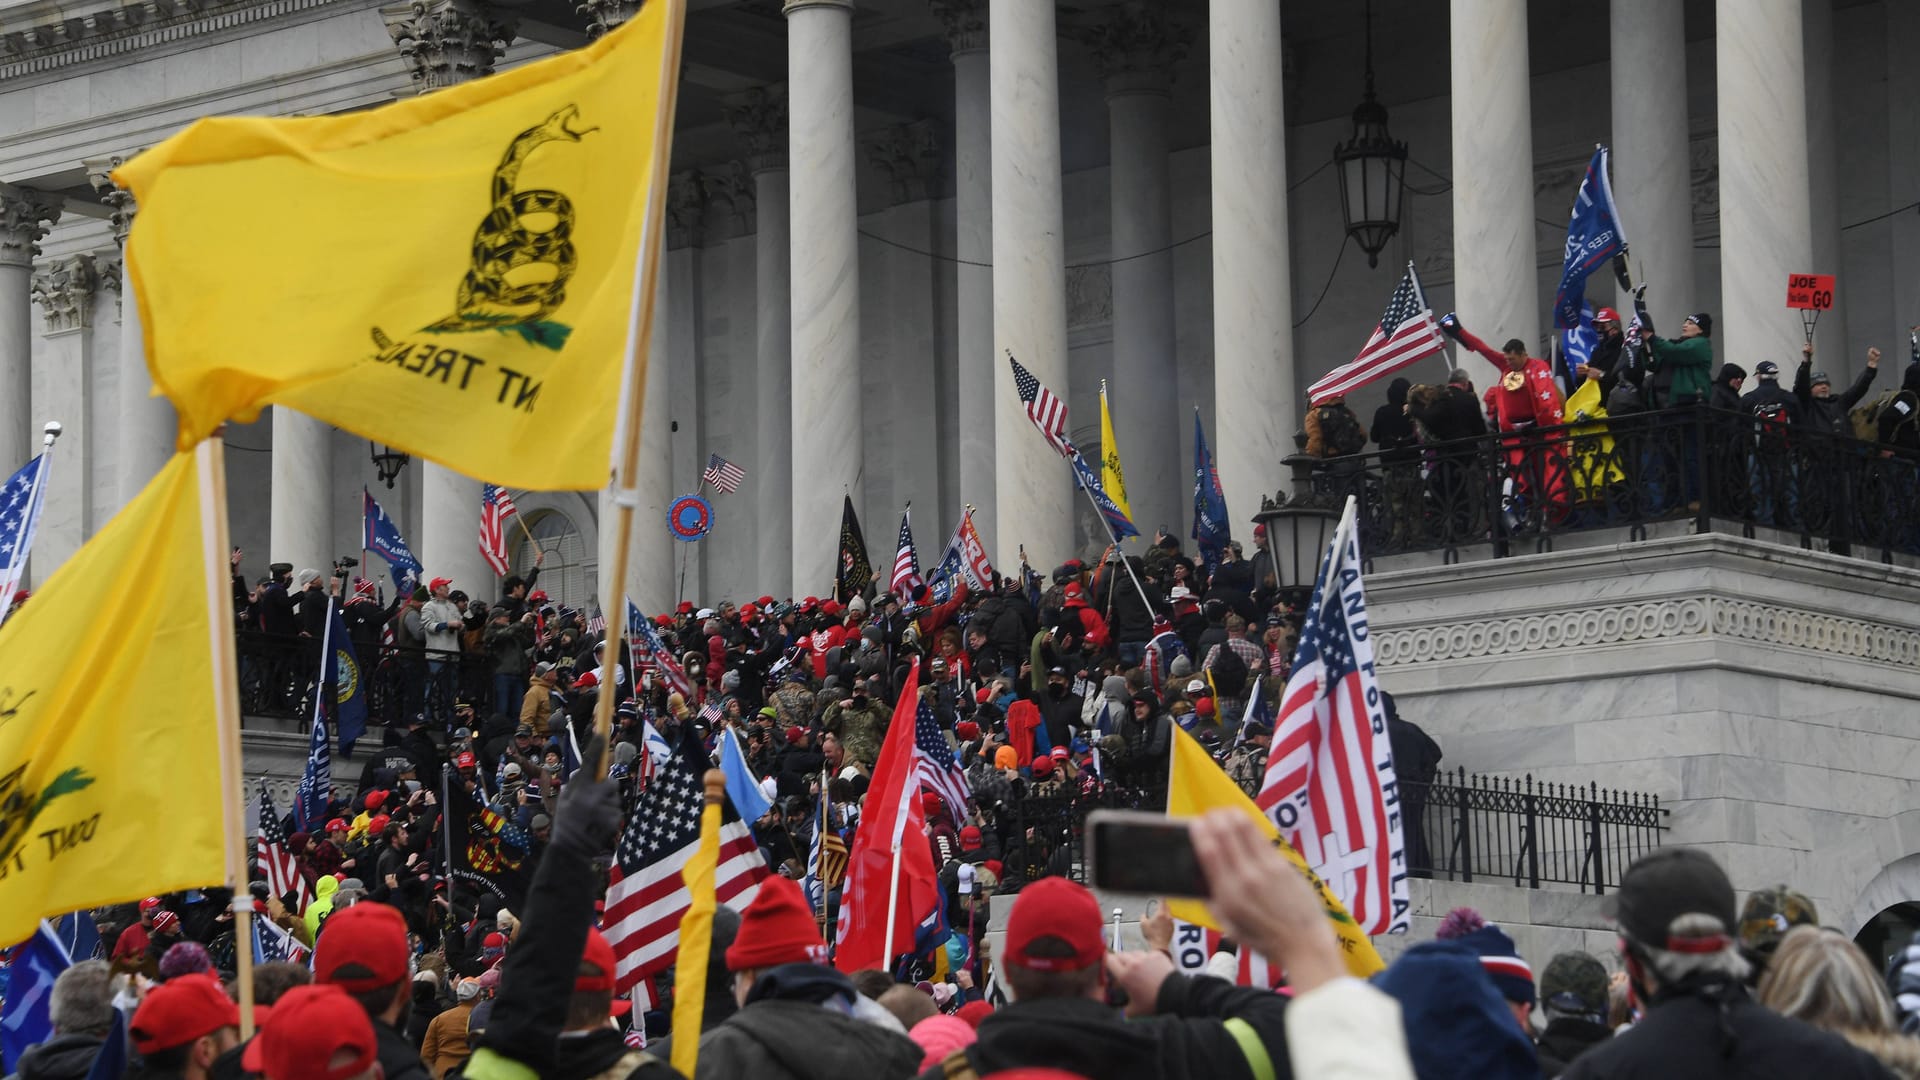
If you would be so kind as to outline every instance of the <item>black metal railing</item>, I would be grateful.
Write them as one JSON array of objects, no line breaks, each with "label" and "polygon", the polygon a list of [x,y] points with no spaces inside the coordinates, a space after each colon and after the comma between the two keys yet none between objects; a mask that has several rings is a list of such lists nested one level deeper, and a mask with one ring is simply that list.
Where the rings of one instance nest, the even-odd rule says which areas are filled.
[{"label": "black metal railing", "polygon": [[[1441,773],[1433,782],[1401,781],[1402,824],[1410,873],[1415,877],[1511,884],[1530,888],[1566,883],[1597,894],[1615,886],[1633,860],[1662,845],[1668,813],[1651,794],[1534,781],[1530,775],[1520,779],[1475,775],[1462,770]],[[1251,798],[1258,795],[1259,781],[1241,784]]]},{"label": "black metal railing", "polygon": [[1388,451],[1343,456],[1313,463],[1307,481],[1314,496],[1336,507],[1350,494],[1359,497],[1362,549],[1368,557],[1439,550],[1451,561],[1468,545],[1491,544],[1495,555],[1551,550],[1555,535],[1623,527],[1631,540],[1645,539],[1648,524],[1693,520],[1704,533],[1717,521],[1734,523],[1749,537],[1760,527],[1782,530],[1808,549],[1819,540],[1828,550],[1891,561],[1894,553],[1920,554],[1920,459],[1845,436],[1767,427],[1751,414],[1687,407]]},{"label": "black metal railing", "polygon": [[[370,724],[399,723],[421,711],[445,726],[452,715],[455,701],[465,699],[481,704],[480,715],[492,712],[492,658],[465,652],[450,660],[436,651],[378,646],[359,648],[359,677],[364,683]],[[296,719],[312,717],[322,644],[314,639],[242,631],[237,642],[242,716]]]}]

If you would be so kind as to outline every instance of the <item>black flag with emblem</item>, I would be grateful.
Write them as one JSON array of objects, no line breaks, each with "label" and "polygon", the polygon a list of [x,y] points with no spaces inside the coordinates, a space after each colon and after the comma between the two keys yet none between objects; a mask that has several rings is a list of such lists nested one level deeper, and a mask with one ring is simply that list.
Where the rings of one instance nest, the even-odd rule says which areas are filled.
[{"label": "black flag with emblem", "polygon": [[845,499],[837,565],[835,595],[843,603],[860,594],[873,582],[873,572],[862,530],[849,494]]}]

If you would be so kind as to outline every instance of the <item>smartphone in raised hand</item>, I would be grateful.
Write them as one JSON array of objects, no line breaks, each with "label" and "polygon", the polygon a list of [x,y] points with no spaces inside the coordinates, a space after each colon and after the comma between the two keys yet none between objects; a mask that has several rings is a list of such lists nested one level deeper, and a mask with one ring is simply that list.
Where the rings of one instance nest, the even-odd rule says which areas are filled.
[{"label": "smartphone in raised hand", "polygon": [[1156,814],[1134,811],[1102,810],[1089,815],[1087,826],[1087,854],[1090,884],[1099,890],[1147,895],[1207,899],[1212,893],[1196,856],[1187,822]]}]

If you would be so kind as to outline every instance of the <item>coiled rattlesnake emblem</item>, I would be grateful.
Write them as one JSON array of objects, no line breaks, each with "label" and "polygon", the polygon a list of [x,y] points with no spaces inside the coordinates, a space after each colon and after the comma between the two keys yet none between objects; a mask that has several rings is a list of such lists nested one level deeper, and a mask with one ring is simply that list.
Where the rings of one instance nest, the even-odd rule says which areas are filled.
[{"label": "coiled rattlesnake emblem", "polygon": [[566,195],[551,189],[514,190],[521,169],[540,146],[556,142],[578,142],[598,127],[575,129],[579,108],[569,104],[515,137],[494,172],[491,184],[492,207],[473,234],[471,264],[457,291],[455,314],[423,328],[427,332],[446,333],[489,329],[518,332],[530,343],[559,350],[572,328],[545,318],[565,302],[567,284],[576,269],[577,255],[571,238],[576,224],[573,205]]}]

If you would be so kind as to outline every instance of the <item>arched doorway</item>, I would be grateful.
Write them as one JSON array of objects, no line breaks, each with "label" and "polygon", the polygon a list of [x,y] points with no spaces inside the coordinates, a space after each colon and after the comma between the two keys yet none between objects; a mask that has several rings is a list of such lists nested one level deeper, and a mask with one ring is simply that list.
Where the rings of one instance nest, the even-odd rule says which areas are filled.
[{"label": "arched doorway", "polygon": [[1920,927],[1920,902],[1909,901],[1895,904],[1883,909],[1871,918],[1854,937],[1854,941],[1876,965],[1876,970],[1884,971],[1890,958],[1904,950]]},{"label": "arched doorway", "polygon": [[583,610],[592,610],[593,600],[586,541],[579,529],[568,515],[555,509],[524,511],[525,531],[515,529],[510,558],[512,572],[524,577],[532,570],[538,552],[545,551],[545,561],[536,587],[547,592],[555,604]]}]

